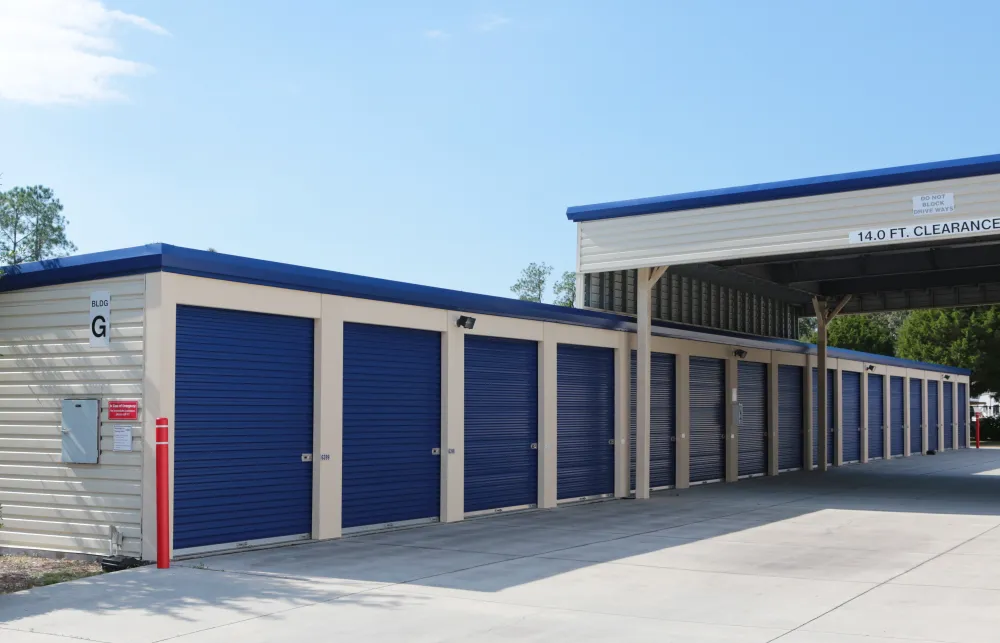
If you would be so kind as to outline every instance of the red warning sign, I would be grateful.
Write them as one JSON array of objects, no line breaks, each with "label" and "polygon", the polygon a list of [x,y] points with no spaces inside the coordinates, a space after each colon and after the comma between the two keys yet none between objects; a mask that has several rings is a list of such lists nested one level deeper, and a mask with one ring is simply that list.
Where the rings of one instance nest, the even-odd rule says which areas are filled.
[{"label": "red warning sign", "polygon": [[108,403],[108,420],[138,420],[138,400],[110,400]]}]

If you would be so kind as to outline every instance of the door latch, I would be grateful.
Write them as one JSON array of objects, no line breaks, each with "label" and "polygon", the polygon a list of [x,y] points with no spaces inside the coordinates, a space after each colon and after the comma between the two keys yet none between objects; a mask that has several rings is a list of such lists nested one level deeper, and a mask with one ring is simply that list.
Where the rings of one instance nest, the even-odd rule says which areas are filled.
[{"label": "door latch", "polygon": [[613,439],[609,439],[608,442],[608,444],[613,446],[615,444],[615,440]]},{"label": "door latch", "polygon": [[535,443],[531,443],[530,448],[532,450],[537,450],[538,448],[538,444],[537,442]]},{"label": "door latch", "polygon": [[432,448],[431,450],[431,454],[434,455],[440,455],[441,453],[441,449],[439,448]]},{"label": "door latch", "polygon": [[305,453],[301,455],[301,462],[312,462],[313,460],[313,454],[309,453]]}]

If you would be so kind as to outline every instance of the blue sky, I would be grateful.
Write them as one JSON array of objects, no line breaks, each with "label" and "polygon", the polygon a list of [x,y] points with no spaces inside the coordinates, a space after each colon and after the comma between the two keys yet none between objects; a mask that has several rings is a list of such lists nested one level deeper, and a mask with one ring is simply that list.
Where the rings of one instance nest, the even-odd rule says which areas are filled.
[{"label": "blue sky", "polygon": [[0,166],[3,187],[40,183],[52,186],[65,205],[72,239],[86,252],[160,241],[380,277],[502,295],[529,261],[546,261],[560,271],[574,268],[574,226],[564,218],[566,206],[1000,152],[998,67],[1000,4],[982,2],[619,2],[292,2],[217,0],[47,0],[31,5],[34,23],[87,14],[71,27],[102,40],[91,51],[122,61],[92,73],[100,80],[88,86],[78,69],[87,40],[53,40],[67,56],[33,71],[33,58],[0,51]]}]

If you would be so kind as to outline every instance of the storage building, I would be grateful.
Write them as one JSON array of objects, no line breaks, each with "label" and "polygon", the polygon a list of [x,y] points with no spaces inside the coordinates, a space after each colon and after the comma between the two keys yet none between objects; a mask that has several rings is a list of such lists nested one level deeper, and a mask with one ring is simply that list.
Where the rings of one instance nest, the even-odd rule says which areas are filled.
[{"label": "storage building", "polygon": [[[173,556],[362,532],[596,499],[629,496],[635,486],[635,320],[626,314],[561,307],[451,291],[157,244],[20,266],[0,281],[0,547],[103,555],[115,551],[149,560],[156,559],[154,418],[170,418]],[[649,466],[651,487],[668,488],[787,472],[815,465],[815,434],[828,434],[832,464],[910,455],[932,448],[966,447],[969,371],[835,349],[828,352],[830,412],[821,429],[816,424],[815,347],[792,340],[657,320],[652,327]]]}]

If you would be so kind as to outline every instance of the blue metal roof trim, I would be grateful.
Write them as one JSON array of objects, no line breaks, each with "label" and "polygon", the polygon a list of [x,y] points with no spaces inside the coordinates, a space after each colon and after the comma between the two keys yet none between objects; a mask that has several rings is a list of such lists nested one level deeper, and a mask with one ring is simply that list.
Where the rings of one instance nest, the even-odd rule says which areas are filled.
[{"label": "blue metal roof trim", "polygon": [[325,270],[177,247],[163,244],[163,270],[167,272],[327,294],[427,307],[544,321],[560,322],[614,330],[624,330],[625,319],[613,314],[531,302],[381,279]]},{"label": "blue metal roof trim", "polygon": [[758,184],[588,205],[574,206],[567,209],[567,218],[575,222],[599,220],[641,215],[811,196],[993,174],[1000,174],[1000,154],[945,161]]},{"label": "blue metal roof trim", "polygon": [[160,270],[162,257],[162,244],[151,244],[143,246],[53,259],[2,268],[2,277],[0,277],[0,292],[13,291],[22,289],[152,272]]},{"label": "blue metal roof trim", "polygon": [[[473,313],[486,314],[620,331],[635,332],[636,324],[627,316],[412,284],[179,247],[165,244],[150,245],[50,260],[8,268],[0,281],[0,292],[161,271],[235,282]],[[791,340],[762,337],[666,322],[653,322],[653,335],[721,343],[815,355],[816,346]],[[969,370],[831,348],[829,356],[862,361],[966,375]]]}]

